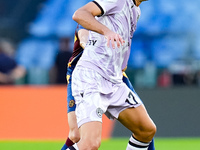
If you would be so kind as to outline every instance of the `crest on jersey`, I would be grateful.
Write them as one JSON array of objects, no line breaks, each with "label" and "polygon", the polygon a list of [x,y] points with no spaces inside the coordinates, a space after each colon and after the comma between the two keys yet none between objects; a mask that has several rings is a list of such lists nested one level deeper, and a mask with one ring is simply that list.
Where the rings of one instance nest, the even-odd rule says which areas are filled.
[{"label": "crest on jersey", "polygon": [[97,108],[96,111],[98,117],[101,118],[102,118],[103,113],[104,113],[102,109],[101,108]]},{"label": "crest on jersey", "polygon": [[74,100],[70,100],[69,102],[69,106],[70,108],[74,106],[75,105],[75,101]]}]

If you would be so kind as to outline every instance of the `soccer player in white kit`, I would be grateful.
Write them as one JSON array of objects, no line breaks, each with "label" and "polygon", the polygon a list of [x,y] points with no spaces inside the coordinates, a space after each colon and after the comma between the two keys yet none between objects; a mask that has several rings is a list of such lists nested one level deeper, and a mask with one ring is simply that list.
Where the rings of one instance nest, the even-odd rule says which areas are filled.
[{"label": "soccer player in white kit", "polygon": [[72,93],[76,101],[76,109],[77,121],[81,136],[80,141],[67,149],[88,150],[96,150],[100,147],[102,126],[102,114],[105,113],[109,119],[117,119],[133,133],[126,148],[128,150],[147,150],[149,143],[152,139],[156,131],[156,127],[155,125],[149,116],[143,104],[137,94],[131,91],[122,80],[122,71],[127,65],[130,52],[131,43],[133,34],[136,28],[137,21],[140,15],[140,9],[138,7],[143,0],[96,0],[89,3],[77,10],[74,14],[73,19],[87,29],[90,30],[89,37],[89,41],[86,46],[82,56],[79,61],[72,75]]}]

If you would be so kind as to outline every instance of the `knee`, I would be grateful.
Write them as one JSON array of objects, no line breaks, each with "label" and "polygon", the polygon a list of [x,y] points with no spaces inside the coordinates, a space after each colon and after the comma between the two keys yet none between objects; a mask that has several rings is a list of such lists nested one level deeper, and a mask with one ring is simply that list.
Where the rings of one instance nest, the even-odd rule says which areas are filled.
[{"label": "knee", "polygon": [[74,143],[77,143],[80,139],[80,134],[78,130],[76,131],[74,130],[69,132],[69,136],[70,140]]},{"label": "knee", "polygon": [[157,128],[155,124],[153,122],[149,127],[147,133],[147,137],[149,137],[150,141],[152,140],[157,130]]},{"label": "knee", "polygon": [[144,134],[144,139],[146,142],[150,142],[153,138],[155,134],[157,129],[155,124],[153,123],[147,127]]},{"label": "knee", "polygon": [[89,141],[90,146],[88,146],[92,149],[90,150],[98,150],[101,144],[101,139],[97,140],[99,139],[91,139],[90,143]]},{"label": "knee", "polygon": [[83,142],[84,144],[84,148],[85,146],[84,150],[98,150],[101,144],[101,140],[95,139],[89,139],[88,141],[88,139]]},{"label": "knee", "polygon": [[90,145],[91,149],[92,150],[98,150],[101,144],[101,142],[97,141],[94,140]]},{"label": "knee", "polygon": [[135,134],[134,132],[134,134],[138,140],[142,141],[143,142],[150,142],[153,138],[155,134],[157,129],[155,124],[153,123],[149,125],[144,127],[139,128],[138,132]]}]

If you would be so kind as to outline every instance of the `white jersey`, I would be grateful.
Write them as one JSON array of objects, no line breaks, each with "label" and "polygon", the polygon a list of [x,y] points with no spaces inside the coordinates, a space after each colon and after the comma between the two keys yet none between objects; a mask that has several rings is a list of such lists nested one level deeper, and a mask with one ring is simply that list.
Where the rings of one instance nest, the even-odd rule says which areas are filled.
[{"label": "white jersey", "polygon": [[78,62],[77,66],[81,66],[89,68],[94,70],[101,74],[105,78],[110,81],[114,83],[118,83],[122,82],[122,71],[127,65],[130,53],[132,37],[134,32],[136,28],[137,21],[140,15],[140,8],[136,6],[132,0],[96,0],[92,2],[97,3],[97,5],[102,11],[102,16],[98,17],[97,16],[97,20],[106,26],[111,30],[117,33],[122,36],[125,41],[124,45],[119,48],[116,45],[114,50],[110,43],[110,47],[107,47],[107,39],[102,35],[96,32],[90,31],[89,35],[89,39],[82,56]]}]

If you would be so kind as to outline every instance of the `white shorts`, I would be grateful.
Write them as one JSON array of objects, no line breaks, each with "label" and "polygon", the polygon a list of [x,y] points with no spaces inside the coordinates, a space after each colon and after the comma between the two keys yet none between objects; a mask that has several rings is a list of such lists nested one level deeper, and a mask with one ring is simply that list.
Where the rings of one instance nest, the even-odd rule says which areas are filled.
[{"label": "white shorts", "polygon": [[142,104],[142,102],[136,93],[132,92],[126,85],[126,84],[122,82],[118,84],[115,84],[109,81],[104,78],[98,73],[95,71],[90,69],[77,66],[73,72],[72,77],[72,93],[75,99],[76,105],[76,110],[75,110],[77,118],[78,127],[85,123],[93,121],[98,121],[102,122],[102,116],[104,112],[109,119],[113,119],[118,118],[120,112],[126,109],[127,108],[133,107],[137,107]]}]

